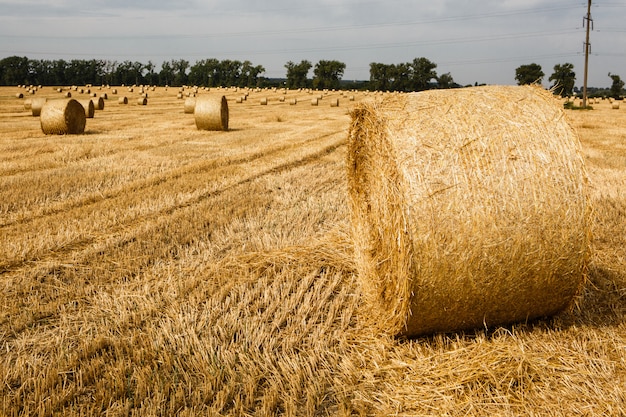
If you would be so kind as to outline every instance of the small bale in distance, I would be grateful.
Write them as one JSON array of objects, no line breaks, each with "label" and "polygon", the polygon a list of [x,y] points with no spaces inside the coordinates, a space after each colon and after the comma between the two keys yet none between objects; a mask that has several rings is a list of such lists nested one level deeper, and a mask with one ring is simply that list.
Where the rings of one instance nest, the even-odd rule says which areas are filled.
[{"label": "small bale in distance", "polygon": [[615,101],[611,103],[611,108],[614,109],[618,109],[620,108],[620,104],[619,101]]},{"label": "small bale in distance", "polygon": [[384,96],[356,106],[349,129],[347,168],[350,212],[357,270],[368,316],[379,331],[411,336],[497,326],[553,315],[569,307],[583,286],[590,256],[590,202],[587,177],[577,135],[567,121],[561,102],[539,86],[487,86]]},{"label": "small bale in distance", "polygon": [[319,99],[316,97],[312,99],[311,100],[311,105],[314,106],[318,106]]},{"label": "small bale in distance", "polygon": [[31,101],[30,108],[32,116],[37,117],[39,117],[43,106],[46,103],[47,99],[45,98],[32,98]]},{"label": "small bale in distance", "polygon": [[69,134],[80,134],[84,133],[86,122],[86,117],[84,109],[80,103],[74,99],[56,99],[47,101],[41,109],[40,122],[43,133],[47,135],[54,134],[60,135]]},{"label": "small bale in distance", "polygon": [[95,114],[95,107],[93,101],[90,99],[86,99],[82,100],[78,100],[79,104],[83,107],[86,118],[93,118]]},{"label": "small bale in distance", "polygon": [[339,105],[339,99],[335,98],[330,101],[330,107],[338,107]]},{"label": "small bale in distance", "polygon": [[105,105],[104,99],[101,97],[95,97],[90,100],[94,102],[94,110],[103,110]]},{"label": "small bale in distance", "polygon": [[268,99],[264,97],[265,98],[261,98],[260,101],[260,105],[267,105],[268,103]]},{"label": "small bale in distance", "polygon": [[184,113],[187,114],[193,114],[194,112],[196,102],[196,98],[194,97],[189,97],[185,99],[184,106]]},{"label": "small bale in distance", "polygon": [[122,96],[118,98],[118,104],[120,104],[124,105],[128,104],[128,98],[126,96]]},{"label": "small bale in distance", "polygon": [[22,99],[24,97],[23,93],[19,92],[17,93],[16,93],[15,97],[19,99]]},{"label": "small bale in distance", "polygon": [[147,105],[148,99],[144,97],[139,97],[137,101],[137,105],[139,105],[143,106]]},{"label": "small bale in distance", "polygon": [[229,118],[228,105],[225,96],[201,96],[196,99],[196,103],[194,111],[195,122],[198,130],[224,131],[228,131]]}]

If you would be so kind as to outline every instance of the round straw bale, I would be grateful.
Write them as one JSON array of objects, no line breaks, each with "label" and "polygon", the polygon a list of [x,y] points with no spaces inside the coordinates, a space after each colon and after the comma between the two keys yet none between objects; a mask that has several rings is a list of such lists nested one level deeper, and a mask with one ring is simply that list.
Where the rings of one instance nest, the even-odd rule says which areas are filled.
[{"label": "round straw bale", "polygon": [[620,103],[619,101],[615,101],[611,103],[611,108],[614,109],[619,109],[620,107]]},{"label": "round straw bale", "polygon": [[111,93],[115,95],[117,94],[117,89],[112,89]]},{"label": "round straw bale", "polygon": [[101,97],[105,100],[108,100],[108,95],[105,91],[105,93],[103,93],[99,96]]},{"label": "round straw bale", "polygon": [[80,103],[74,99],[56,99],[45,102],[41,110],[40,121],[42,130],[44,134],[57,134],[61,135],[66,134],[80,134],[84,133],[86,122],[86,117],[84,109]]},{"label": "round straw bale", "polygon": [[297,98],[292,98],[294,99],[290,99],[289,104],[292,105],[296,105],[297,103]]},{"label": "round straw bale", "polygon": [[243,101],[243,97],[241,96],[236,98],[236,103],[242,103]]},{"label": "round straw bale", "polygon": [[71,98],[72,95],[70,91],[68,91],[64,93],[64,97],[67,98]]},{"label": "round straw bale", "polygon": [[330,101],[330,107],[338,107],[339,105],[339,100],[335,98]]},{"label": "round straw bale", "polygon": [[147,105],[148,99],[144,97],[140,97],[139,99],[138,97],[137,104],[140,105]]},{"label": "round straw bale", "polygon": [[93,102],[90,98],[85,100],[78,100],[79,104],[81,104],[84,110],[84,111],[86,118],[93,118],[95,114],[95,107]]},{"label": "round straw bale", "polygon": [[185,99],[184,106],[184,113],[187,114],[193,114],[196,102],[196,98],[194,97],[189,97]]},{"label": "round straw bale", "polygon": [[198,130],[228,130],[229,114],[227,101],[225,96],[210,96],[209,95],[197,97],[194,113],[196,126]]},{"label": "round straw bale", "polygon": [[32,116],[36,117],[40,116],[41,110],[44,104],[45,104],[47,100],[48,99],[39,97],[40,98],[32,98],[30,108]]},{"label": "round straw bale", "polygon": [[414,336],[505,324],[551,315],[568,307],[583,285],[589,259],[590,209],[586,173],[577,136],[566,120],[562,106],[550,93],[537,86],[489,86],[452,90],[436,90],[400,95],[389,95],[358,105],[352,113],[348,142],[348,175],[349,199],[357,269],[369,316],[380,329],[398,335]]},{"label": "round straw bale", "polygon": [[101,97],[95,97],[90,100],[94,103],[94,110],[103,110],[105,105],[104,99]]},{"label": "round straw bale", "polygon": [[265,96],[264,98],[261,98],[260,101],[260,105],[266,105],[268,104],[268,100]]},{"label": "round straw bale", "polygon": [[316,97],[312,99],[311,100],[311,105],[314,106],[318,106],[318,101],[320,100]]},{"label": "round straw bale", "polygon": [[27,110],[31,110],[32,106],[32,99],[29,98],[24,100],[24,109]]},{"label": "round straw bale", "polygon": [[15,97],[19,99],[23,98],[24,97],[23,93],[19,92],[20,93],[16,93]]},{"label": "round straw bale", "polygon": [[128,100],[126,96],[122,96],[118,98],[118,104],[128,104]]}]

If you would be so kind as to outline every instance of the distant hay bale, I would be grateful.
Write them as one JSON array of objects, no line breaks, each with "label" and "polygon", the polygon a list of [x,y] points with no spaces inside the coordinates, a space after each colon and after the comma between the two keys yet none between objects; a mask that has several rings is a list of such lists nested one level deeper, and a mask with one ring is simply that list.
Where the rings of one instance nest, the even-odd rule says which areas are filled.
[{"label": "distant hay bale", "polygon": [[118,93],[117,89],[112,89],[111,93],[115,95]]},{"label": "distant hay bale", "polygon": [[619,101],[615,101],[611,103],[611,108],[614,109],[618,109],[620,108],[620,104]]},{"label": "distant hay bale", "polygon": [[184,105],[184,113],[187,114],[193,114],[196,102],[196,98],[194,97],[189,97],[185,100]]},{"label": "distant hay bale", "polygon": [[105,91],[105,93],[103,93],[99,96],[101,97],[105,100],[108,100],[108,95]]},{"label": "distant hay bale", "polygon": [[105,105],[104,99],[101,97],[95,97],[90,100],[94,103],[94,110],[103,110]]},{"label": "distant hay bale", "polygon": [[353,101],[355,100],[355,96],[354,95],[350,95],[349,97],[349,101]]},{"label": "distant hay bale", "polygon": [[228,130],[229,117],[228,106],[225,96],[207,96],[199,96],[196,100],[194,114],[196,126],[198,130]]},{"label": "distant hay bale", "polygon": [[311,100],[311,105],[314,106],[318,106],[319,99],[317,97],[312,99]]},{"label": "distant hay bale", "polygon": [[[32,98],[31,101],[30,108],[32,116],[37,117],[39,117],[43,106],[46,102],[47,100],[48,99],[39,97],[37,98]],[[25,102],[25,106],[26,108],[26,104]]]},{"label": "distant hay bale", "polygon": [[279,98],[279,102],[284,102],[285,100],[285,96],[280,96]]},{"label": "distant hay bale", "polygon": [[74,99],[54,99],[46,102],[41,109],[40,122],[43,133],[47,135],[54,134],[60,135],[69,134],[80,134],[84,133],[86,122],[86,117],[84,109],[80,103]]},{"label": "distant hay bale", "polygon": [[260,105],[267,105],[268,103],[268,99],[264,97],[265,98],[261,98],[260,101]]},{"label": "distant hay bale", "polygon": [[183,94],[184,93],[180,92],[178,93],[177,94],[177,99],[181,99],[183,98]]},{"label": "distant hay bale", "polygon": [[24,97],[23,93],[19,92],[17,93],[16,93],[15,97],[19,99],[22,99]]},{"label": "distant hay bale", "polygon": [[82,106],[84,110],[86,118],[93,118],[95,114],[95,107],[93,101],[90,99],[80,99],[82,100],[77,100]]},{"label": "distant hay bale", "polygon": [[236,98],[236,103],[243,103],[244,100],[242,96]]},{"label": "distant hay bale", "polygon": [[118,98],[118,104],[122,104],[124,105],[128,104],[128,98],[125,96],[123,96]]},{"label": "distant hay bale", "polygon": [[330,101],[330,107],[338,107],[339,105],[339,99],[335,98]]},{"label": "distant hay bale", "polygon": [[71,92],[69,91],[68,91],[64,93],[64,97],[67,98],[71,98],[72,96]]},{"label": "distant hay bale", "polygon": [[147,105],[148,99],[144,97],[139,97],[137,100],[137,105],[143,106]]},{"label": "distant hay bale", "polygon": [[32,106],[32,99],[29,98],[24,100],[24,109],[27,110],[31,110]]},{"label": "distant hay bale", "polygon": [[297,103],[297,98],[292,98],[291,100],[290,98],[289,104],[292,105],[296,105]]},{"label": "distant hay bale", "polygon": [[566,120],[562,106],[550,93],[536,86],[489,86],[385,96],[360,105],[353,111],[348,141],[348,182],[356,263],[368,313],[376,325],[394,334],[411,336],[500,325],[552,315],[568,307],[583,285],[589,258],[590,211],[586,173],[577,136]]}]

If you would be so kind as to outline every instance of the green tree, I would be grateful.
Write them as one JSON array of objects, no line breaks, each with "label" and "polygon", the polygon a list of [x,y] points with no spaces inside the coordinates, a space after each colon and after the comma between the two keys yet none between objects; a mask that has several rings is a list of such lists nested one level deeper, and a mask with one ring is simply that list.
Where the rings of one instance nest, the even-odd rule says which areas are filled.
[{"label": "green tree", "polygon": [[615,98],[616,99],[620,97],[622,92],[622,90],[625,84],[621,79],[619,75],[609,73],[608,75],[612,80],[612,84],[610,90],[611,97]]},{"label": "green tree", "polygon": [[411,64],[412,73],[411,80],[411,89],[414,91],[422,91],[431,88],[431,84],[430,83],[432,79],[437,79],[437,74],[435,70],[437,66],[436,64],[424,57],[415,58]]},{"label": "green tree", "polygon": [[540,84],[544,76],[541,66],[535,63],[530,63],[532,64],[522,65],[516,69],[516,73],[515,78],[519,85],[536,84]]},{"label": "green tree", "polygon": [[346,68],[346,64],[342,62],[334,60],[320,60],[315,66],[314,70],[313,87],[317,89],[334,89],[339,88],[341,79]]},{"label": "green tree", "polygon": [[437,78],[438,86],[441,89],[448,89],[453,87],[455,83],[454,82],[452,75],[448,72],[441,75]]},{"label": "green tree", "polygon": [[371,90],[384,91],[388,90],[390,85],[388,72],[390,67],[389,65],[381,63],[370,63],[370,86]]},{"label": "green tree", "polygon": [[554,66],[554,70],[553,74],[549,77],[549,81],[553,81],[554,82],[552,86],[553,91],[563,97],[571,96],[573,94],[573,90],[575,83],[576,76],[574,70],[574,65],[570,63],[563,64],[558,64]]},{"label": "green tree", "polygon": [[4,85],[12,85],[29,84],[29,59],[26,57],[11,56],[0,60],[0,82]]},{"label": "green tree", "polygon": [[312,65],[308,60],[304,60],[297,64],[293,63],[292,61],[288,61],[285,65],[286,70],[287,68],[286,79],[286,87],[292,89],[299,88],[303,88],[307,87],[307,76],[310,69],[311,69]]}]

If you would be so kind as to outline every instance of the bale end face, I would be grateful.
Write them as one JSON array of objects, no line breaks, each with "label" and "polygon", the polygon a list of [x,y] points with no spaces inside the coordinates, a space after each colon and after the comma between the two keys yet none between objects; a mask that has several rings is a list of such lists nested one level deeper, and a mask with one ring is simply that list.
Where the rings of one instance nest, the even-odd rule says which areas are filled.
[{"label": "bale end face", "polygon": [[86,117],[84,108],[79,102],[73,99],[58,99],[47,101],[42,108],[40,118],[41,127],[44,134],[49,135],[54,134],[58,135],[73,134],[80,134],[84,133],[86,122]]},{"label": "bale end face", "polygon": [[200,95],[202,96],[197,97],[194,112],[195,123],[198,130],[223,131],[228,131],[229,119],[228,105],[225,96],[217,97]]}]

